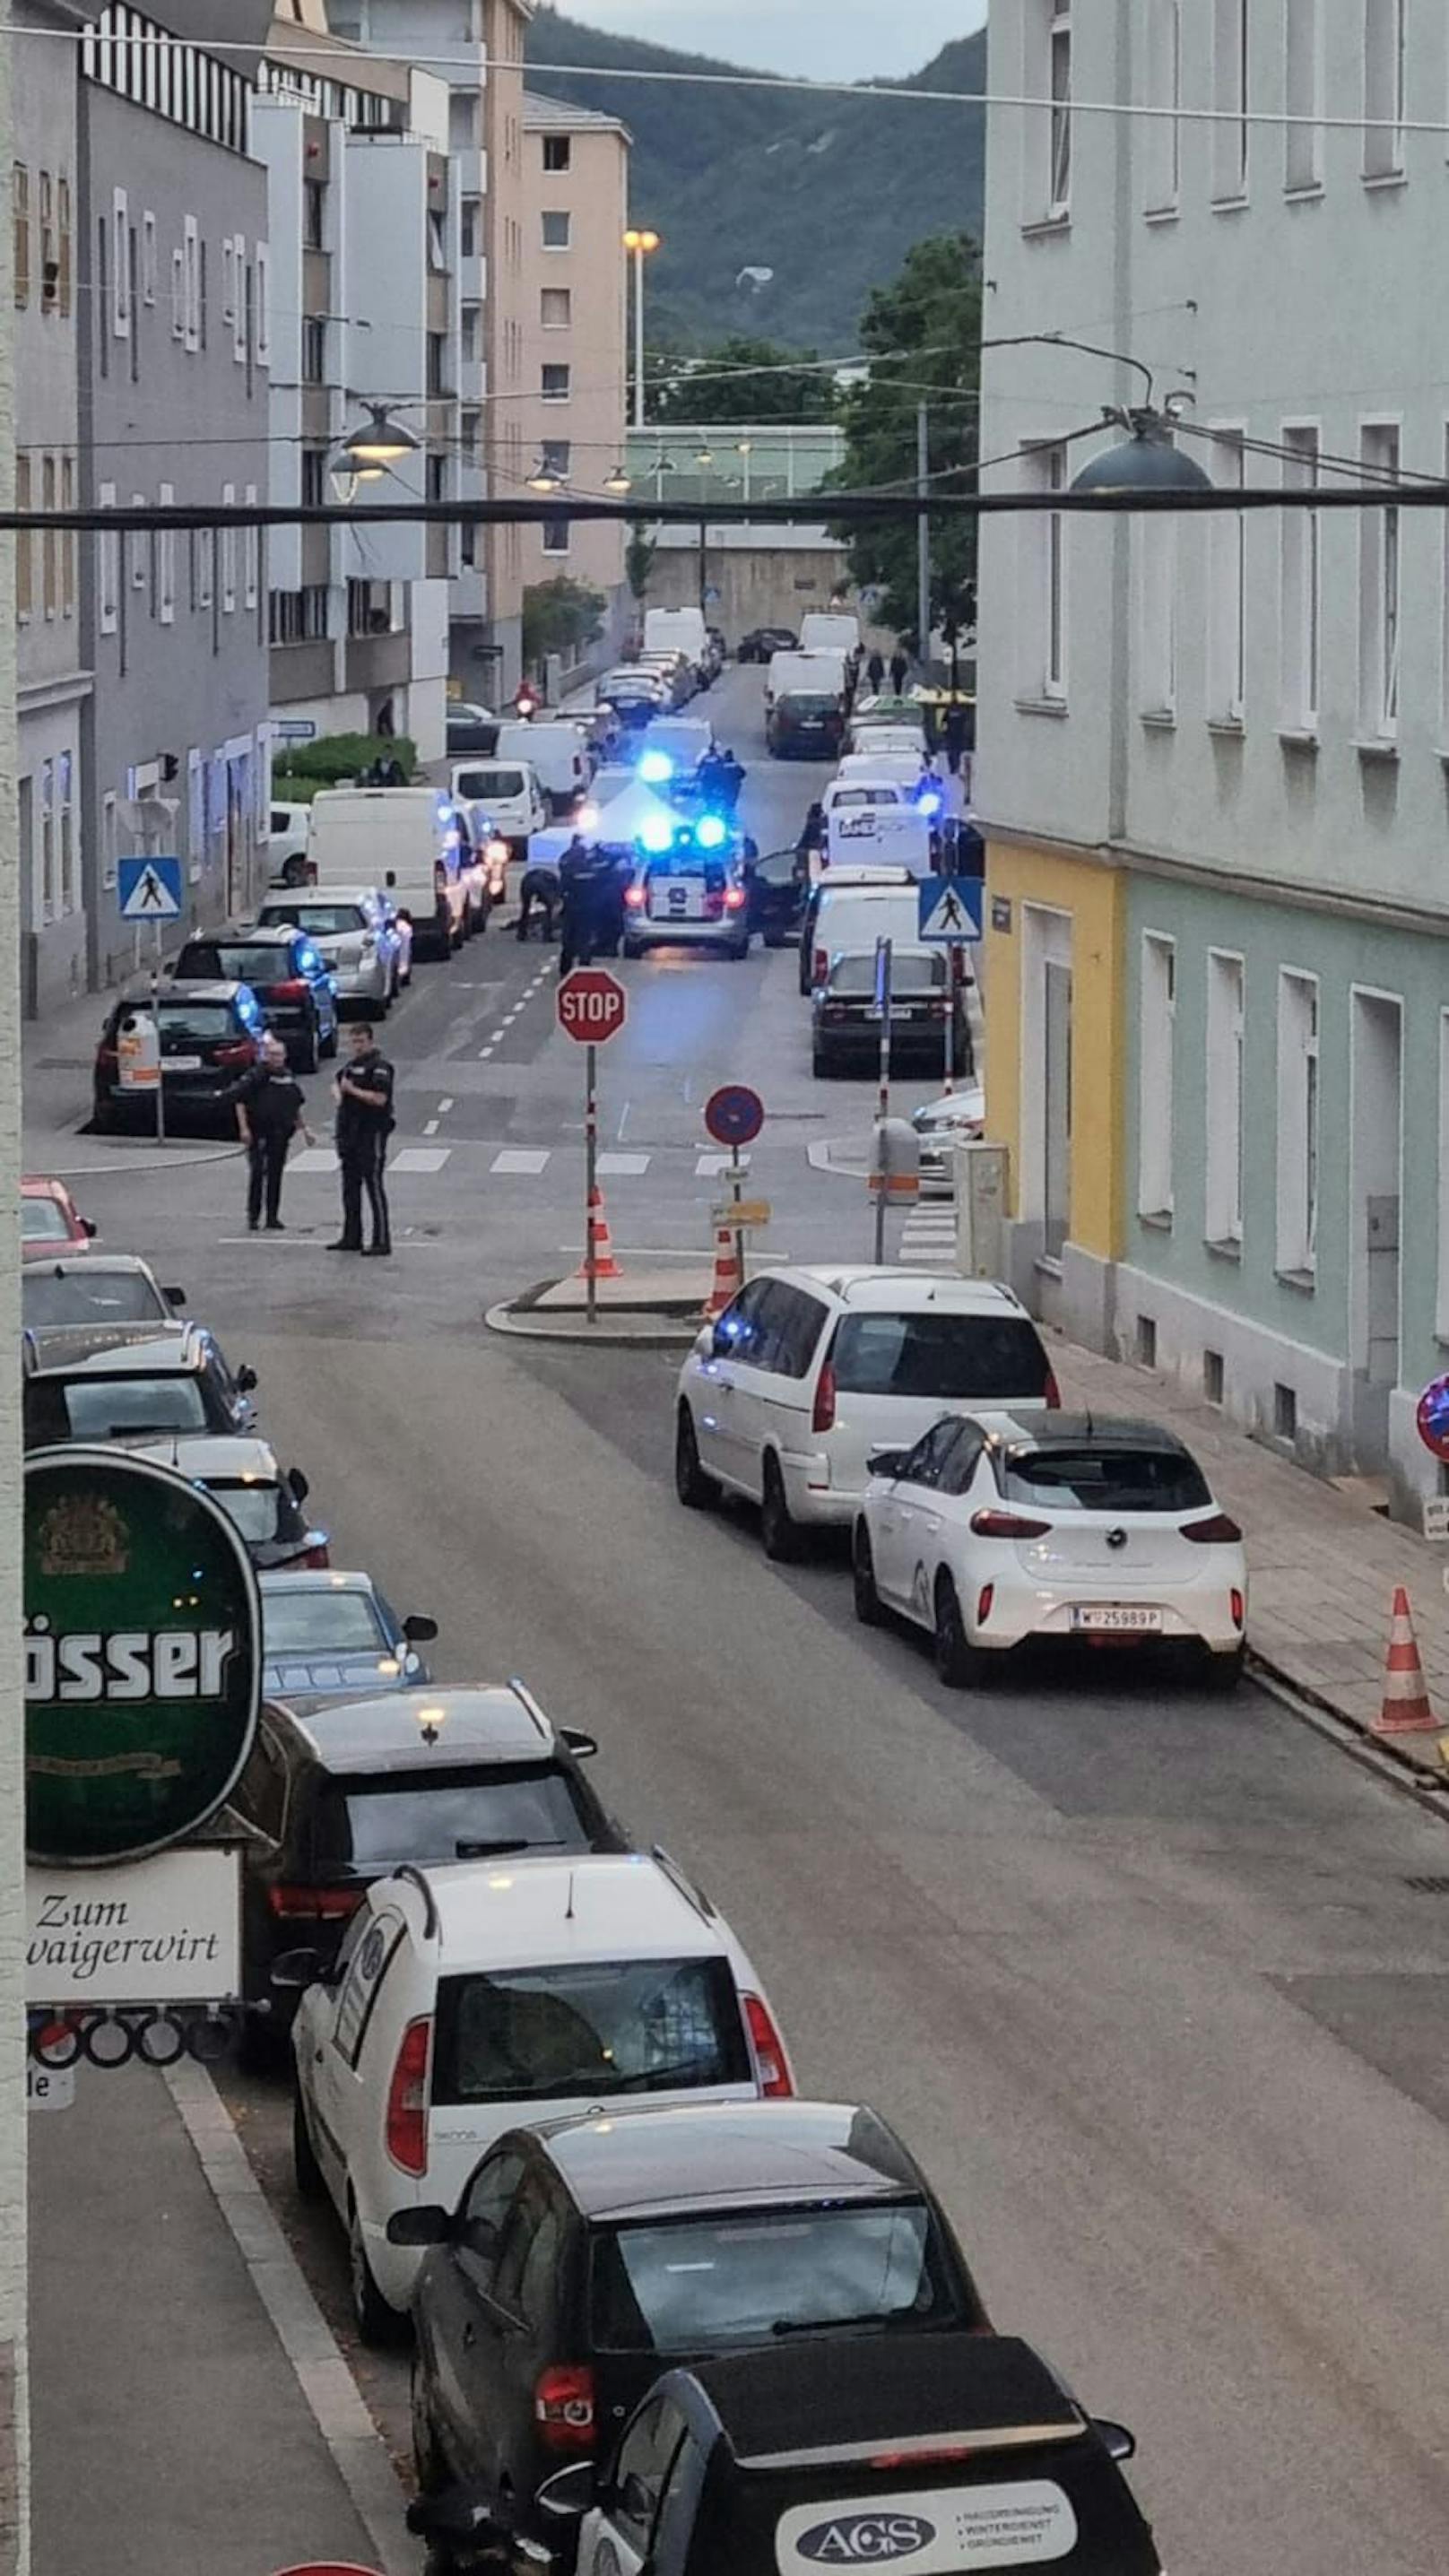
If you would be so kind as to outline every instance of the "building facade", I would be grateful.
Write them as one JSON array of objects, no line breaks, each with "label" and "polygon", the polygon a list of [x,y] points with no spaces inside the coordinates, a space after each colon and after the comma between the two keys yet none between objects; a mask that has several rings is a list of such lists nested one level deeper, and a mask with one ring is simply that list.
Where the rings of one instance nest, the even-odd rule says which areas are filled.
[{"label": "building facade", "polygon": [[[626,434],[626,339],[624,230],[627,218],[630,137],[617,119],[526,92],[523,104],[522,240],[524,326],[520,415],[527,474],[539,463],[568,489],[599,496],[624,459]],[[522,589],[563,576],[590,587],[606,598],[609,639],[618,642],[623,632],[625,531],[617,522],[572,522],[561,507],[558,517],[520,530]]]},{"label": "building facade", "polygon": [[760,625],[797,629],[804,614],[825,610],[851,588],[847,555],[825,526],[716,521],[710,514],[716,504],[790,498],[819,491],[844,458],[844,431],[838,424],[709,423],[629,430],[624,453],[634,495],[701,506],[700,522],[659,527],[645,602],[630,604],[635,624],[644,607],[703,606],[707,621],[718,626],[732,649],[743,634]]},{"label": "building facade", "polygon": [[[1444,167],[1442,138],[1405,130],[1449,95],[1449,18],[1401,0],[1292,0],[1209,11],[1168,0],[996,0],[989,87],[1055,105],[997,112],[989,164],[986,272],[994,281],[989,334],[1073,332],[1149,366],[1158,403],[1182,390],[1177,439],[1222,487],[1302,491],[1369,482],[1384,498],[1369,509],[1087,519],[1051,512],[982,522],[977,799],[988,841],[988,1099],[993,1130],[1011,1146],[1014,1270],[1035,1304],[1090,1342],[1154,1363],[1319,1470],[1380,1475],[1401,1510],[1441,1482],[1413,1426],[1419,1390],[1449,1365],[1449,888],[1444,799],[1449,747],[1449,588],[1440,518],[1402,506],[1403,483],[1446,474],[1449,398],[1423,359],[1433,340]],[[1016,458],[989,480],[1049,498],[1114,431],[1091,428],[1100,404],[1143,400],[1139,371],[1056,346],[985,353],[982,446]],[[1134,100],[1151,118],[1074,115],[1073,98]],[[1206,100],[1219,112],[1210,124],[1175,111]]]},{"label": "building facade", "polygon": [[[249,156],[250,76],[215,53],[171,35],[194,14],[182,6],[148,19],[115,0],[81,47],[79,498],[98,510],[135,504],[225,506],[265,500],[270,300],[265,171]],[[187,918],[200,922],[246,911],[264,882],[269,758],[265,563],[260,531],[229,528],[96,535],[80,551],[81,658],[95,685],[84,706],[80,829],[90,984],[109,984],[138,961],[138,934],[120,919],[117,860],[136,851],[183,857]],[[226,31],[241,44],[265,35],[266,13],[234,7]]]}]

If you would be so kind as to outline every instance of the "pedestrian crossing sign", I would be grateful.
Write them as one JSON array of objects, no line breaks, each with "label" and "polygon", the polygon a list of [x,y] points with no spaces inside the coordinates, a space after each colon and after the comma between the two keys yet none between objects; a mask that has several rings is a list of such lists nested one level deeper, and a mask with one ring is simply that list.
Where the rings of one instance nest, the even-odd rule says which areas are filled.
[{"label": "pedestrian crossing sign", "polygon": [[982,927],[982,886],[978,880],[956,877],[932,878],[918,885],[919,909],[918,934],[922,942],[952,944],[980,940]]},{"label": "pedestrian crossing sign", "polygon": [[117,860],[117,887],[120,916],[123,920],[165,922],[180,918],[182,911],[182,862],[179,856],[151,856],[124,857]]}]

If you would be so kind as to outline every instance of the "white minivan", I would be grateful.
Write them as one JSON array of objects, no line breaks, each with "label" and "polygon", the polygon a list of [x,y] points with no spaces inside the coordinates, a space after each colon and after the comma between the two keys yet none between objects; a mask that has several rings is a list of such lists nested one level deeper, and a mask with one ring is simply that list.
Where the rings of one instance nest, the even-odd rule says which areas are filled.
[{"label": "white minivan", "polygon": [[533,770],[554,817],[570,814],[589,786],[592,766],[589,744],[590,729],[583,720],[564,716],[500,723],[493,760],[502,764],[527,763]]},{"label": "white minivan", "polygon": [[393,905],[412,925],[414,952],[447,957],[468,937],[486,925],[488,899],[484,866],[473,846],[466,820],[450,797],[429,786],[396,788],[349,787],[321,791],[312,803],[308,853],[308,873],[315,885],[368,883],[383,888]]},{"label": "white minivan", "polygon": [[509,858],[524,859],[531,834],[545,828],[550,818],[549,807],[531,762],[478,759],[454,761],[449,772],[452,797],[468,809],[475,837],[487,842],[496,839],[506,844]]}]

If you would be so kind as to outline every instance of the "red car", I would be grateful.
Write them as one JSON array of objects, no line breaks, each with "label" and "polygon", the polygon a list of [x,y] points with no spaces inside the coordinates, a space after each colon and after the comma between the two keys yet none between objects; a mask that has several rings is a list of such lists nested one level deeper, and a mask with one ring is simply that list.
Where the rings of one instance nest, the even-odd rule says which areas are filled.
[{"label": "red car", "polygon": [[86,1252],[97,1230],[94,1222],[81,1216],[64,1181],[54,1177],[28,1176],[21,1180],[22,1257],[25,1262]]}]

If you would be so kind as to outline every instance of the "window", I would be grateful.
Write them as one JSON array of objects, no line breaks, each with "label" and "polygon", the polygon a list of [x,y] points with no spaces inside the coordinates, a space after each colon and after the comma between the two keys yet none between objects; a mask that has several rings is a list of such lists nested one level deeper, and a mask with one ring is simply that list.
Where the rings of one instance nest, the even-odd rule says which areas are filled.
[{"label": "window", "polygon": [[51,173],[42,170],[39,175],[39,237],[41,304],[43,310],[53,311],[58,303],[59,262],[54,183]]},{"label": "window", "polygon": [[[1360,514],[1360,607],[1359,716],[1361,741],[1391,744],[1397,737],[1399,686],[1400,548],[1400,511],[1391,502],[1381,507],[1366,507]],[[1361,456],[1365,481],[1393,481],[1399,470],[1400,434],[1396,425],[1368,425],[1361,432]]]},{"label": "window", "polygon": [[196,604],[199,610],[210,610],[214,603],[216,552],[216,532],[212,529],[200,529],[192,532],[194,555]]},{"label": "window", "polygon": [[663,2492],[686,2431],[676,2406],[662,2397],[640,2412],[619,2451],[610,2514],[631,2557],[646,2562]]},{"label": "window", "polygon": [[248,321],[250,302],[250,281],[244,236],[237,235],[231,243],[233,295],[233,356],[237,363],[245,363],[249,353]]},{"label": "window", "polygon": [[[243,603],[248,610],[255,610],[258,602],[260,579],[260,528],[254,523],[243,529]],[[258,501],[258,486],[250,484],[245,487],[244,498],[247,505],[255,507]]]},{"label": "window", "polygon": [[461,411],[459,425],[459,462],[466,467],[481,466],[483,456],[482,413],[479,409],[468,408]]},{"label": "window", "polygon": [[542,138],[542,166],[545,173],[558,174],[569,172],[571,166],[571,137],[566,134],[545,134]]},{"label": "window", "polygon": [[300,496],[303,507],[324,507],[326,496],[326,462],[327,452],[326,448],[308,447],[301,450],[301,477]]},{"label": "window", "polygon": [[545,519],[542,523],[542,551],[547,555],[567,555],[570,543],[570,520],[562,516]]},{"label": "window", "polygon": [[464,195],[460,203],[459,253],[461,258],[470,259],[480,256],[482,239],[482,207],[480,198]]},{"label": "window", "polygon": [[118,800],[115,792],[108,792],[102,800],[101,834],[101,851],[102,887],[106,890],[114,889],[118,876],[119,834],[119,817]]},{"label": "window", "polygon": [[544,251],[567,251],[571,246],[571,213],[566,210],[544,210],[541,215],[541,240]]},{"label": "window", "polygon": [[315,249],[325,248],[325,181],[306,177],[303,182],[303,239],[305,247]]},{"label": "window", "polygon": [[[220,575],[221,605],[223,613],[232,613],[236,605],[237,530],[234,524],[224,524],[220,530]],[[222,492],[222,508],[228,510],[235,508],[236,494],[234,483],[225,483]]]},{"label": "window", "polygon": [[1406,0],[1364,0],[1364,172],[1365,178],[1396,177],[1403,174],[1404,152]]},{"label": "window", "polygon": [[112,231],[113,244],[112,283],[112,324],[117,339],[129,339],[131,325],[130,266],[128,251],[128,201],[126,191],[117,187],[113,192]]},{"label": "window", "polygon": [[1207,958],[1206,1075],[1205,1233],[1211,1244],[1239,1248],[1242,1237],[1244,965],[1241,957],[1211,950]]},{"label": "window", "polygon": [[1143,518],[1138,535],[1141,571],[1141,709],[1144,714],[1170,718],[1176,705],[1176,612],[1178,557],[1178,521],[1167,513]]},{"label": "window", "polygon": [[[1323,76],[1321,0],[1285,0],[1285,107],[1289,119],[1315,120],[1322,111]],[[1285,186],[1289,191],[1316,189],[1321,185],[1323,128],[1318,122],[1289,122],[1285,130]]]},{"label": "window", "polygon": [[1277,1166],[1276,1265],[1279,1271],[1295,1277],[1311,1277],[1315,1268],[1318,1176],[1319,1083],[1318,1074],[1318,979],[1286,968],[1279,975],[1277,1033]]},{"label": "window", "polygon": [[568,329],[571,325],[571,291],[567,288],[543,288],[540,297],[540,310],[541,326],[545,329]]},{"label": "window", "polygon": [[196,352],[202,346],[203,311],[202,250],[196,217],[188,215],[184,218],[183,233],[184,293],[184,340],[187,351]]},{"label": "window", "polygon": [[907,1396],[934,1401],[1000,1405],[1044,1395],[1049,1371],[1047,1356],[1033,1325],[1024,1319],[921,1311],[846,1314],[840,1321],[832,1353],[838,1391],[843,1394]]},{"label": "window", "polygon": [[482,307],[475,303],[467,303],[461,307],[461,355],[466,364],[478,362],[482,354]]},{"label": "window", "polygon": [[546,472],[563,480],[569,479],[571,472],[571,460],[572,444],[569,439],[547,438],[541,442],[541,463]]},{"label": "window", "polygon": [[[42,535],[42,593],[44,617],[48,620],[55,618],[59,604],[59,564],[58,531],[48,524]],[[42,510],[53,514],[57,505],[57,461],[54,455],[47,453],[42,458]]]},{"label": "window", "polygon": [[1182,0],[1148,0],[1146,79],[1146,104],[1156,112],[1147,123],[1144,146],[1147,174],[1146,208],[1151,214],[1175,211],[1179,202],[1181,147],[1181,76]]},{"label": "window", "polygon": [[[120,537],[115,531],[100,531],[96,537],[97,593],[99,631],[103,634],[116,633],[119,621],[120,557]],[[117,495],[114,482],[105,482],[98,487],[97,499],[100,509],[114,509]]]},{"label": "window", "polygon": [[[1244,719],[1246,648],[1246,515],[1224,511],[1212,515],[1209,531],[1208,721],[1223,726],[1240,726]],[[1244,449],[1241,429],[1214,429],[1213,476],[1220,488],[1241,490],[1244,483]]]},{"label": "window", "polygon": [[[147,589],[150,577],[150,563],[154,539],[141,530],[132,530],[123,541],[123,550],[129,556],[131,590],[138,592]],[[137,509],[145,507],[146,497],[143,492],[133,491],[131,498],[132,508]]]},{"label": "window", "polygon": [[[73,529],[59,531],[61,582],[61,604],[63,617],[71,617],[75,614],[77,583],[77,534]],[[74,456],[63,455],[60,466],[60,503],[63,511],[73,511],[76,505],[76,466]]]},{"label": "window", "polygon": [[524,2173],[524,2159],[511,2149],[486,2160],[466,2192],[458,2215],[457,2260],[470,2281],[486,2294],[491,2294],[503,2237],[505,2221]]},{"label": "window", "polygon": [[30,294],[31,244],[29,172],[25,165],[14,163],[12,170],[12,254],[15,306],[22,310],[27,308]]},{"label": "window", "polygon": [[56,181],[56,227],[58,266],[56,298],[60,315],[68,318],[72,309],[72,269],[73,247],[72,193],[69,179],[62,176]]},{"label": "window", "polygon": [[430,208],[427,213],[426,236],[427,264],[431,273],[442,274],[448,271],[447,217],[443,210]]},{"label": "window", "polygon": [[[1280,722],[1285,733],[1316,734],[1319,702],[1321,569],[1321,521],[1316,510],[1292,509],[1281,514],[1281,669]],[[1319,480],[1319,431],[1314,425],[1284,424],[1281,435],[1287,451],[1281,473],[1285,490],[1301,491],[1316,488]]]},{"label": "window", "polygon": [[56,813],[59,871],[58,883],[60,909],[64,915],[76,910],[79,890],[76,881],[76,849],[73,800],[74,762],[69,751],[58,755],[55,765],[56,793]]},{"label": "window", "polygon": [[[502,1966],[441,1977],[438,1987],[432,2095],[434,2109],[491,2100],[644,2098],[653,2090],[681,2091],[735,2084],[748,2075],[748,2061],[733,1974],[725,1958],[695,1955],[526,1967]],[[500,1823],[487,1817],[486,1810],[475,1829],[478,1839],[498,1837]],[[556,1809],[548,1818],[556,1835],[561,1822]],[[502,1836],[515,1829],[504,1817]]]},{"label": "window", "polygon": [[429,395],[440,396],[447,390],[446,373],[446,334],[429,332],[426,336],[426,384]]},{"label": "window", "polygon": [[171,286],[171,326],[173,339],[184,340],[186,331],[186,279],[183,249],[177,248],[172,255]]},{"label": "window", "polygon": [[566,402],[570,396],[571,368],[566,364],[556,364],[544,363],[541,368],[541,399],[547,402]]},{"label": "window", "polygon": [[223,239],[222,248],[221,293],[221,313],[224,323],[234,320],[237,307],[237,290],[234,241],[229,237]]},{"label": "window", "polygon": [[1219,203],[1236,203],[1247,194],[1249,159],[1249,0],[1213,0],[1213,104],[1218,119],[1213,126],[1213,198]]},{"label": "window", "polygon": [[325,380],[326,356],[326,323],[318,316],[304,316],[301,327],[301,361],[303,381],[308,384],[322,384]]},{"label": "window", "polygon": [[1142,940],[1139,1051],[1138,1210],[1144,1218],[1170,1221],[1174,1205],[1173,1174],[1175,943],[1159,934],[1145,933]]},{"label": "window", "polygon": [[[1019,524],[1022,555],[1023,666],[1020,693],[1029,702],[1062,702],[1066,694],[1065,522],[1059,512],[1023,514]],[[1066,482],[1066,450],[1059,443],[1028,448],[1023,455],[1024,488],[1044,493],[1061,492]]]},{"label": "window", "polygon": [[[33,534],[27,530],[19,530],[15,538],[15,585],[17,622],[28,623],[33,613]],[[17,512],[28,512],[32,506],[32,470],[29,453],[17,453],[15,465],[15,505]]]},{"label": "window", "polygon": [[442,504],[448,499],[448,456],[441,451],[431,451],[426,455],[425,468],[425,497],[428,502]]},{"label": "window", "polygon": [[268,244],[258,242],[255,249],[254,298],[255,355],[260,365],[270,364],[270,254]]},{"label": "window", "polygon": [[40,907],[42,920],[49,922],[55,918],[55,810],[54,761],[46,760],[41,763],[40,778],[41,840]]},{"label": "window", "polygon": [[157,222],[153,212],[144,212],[142,221],[141,242],[141,300],[146,306],[154,307],[157,301],[158,267]]}]

